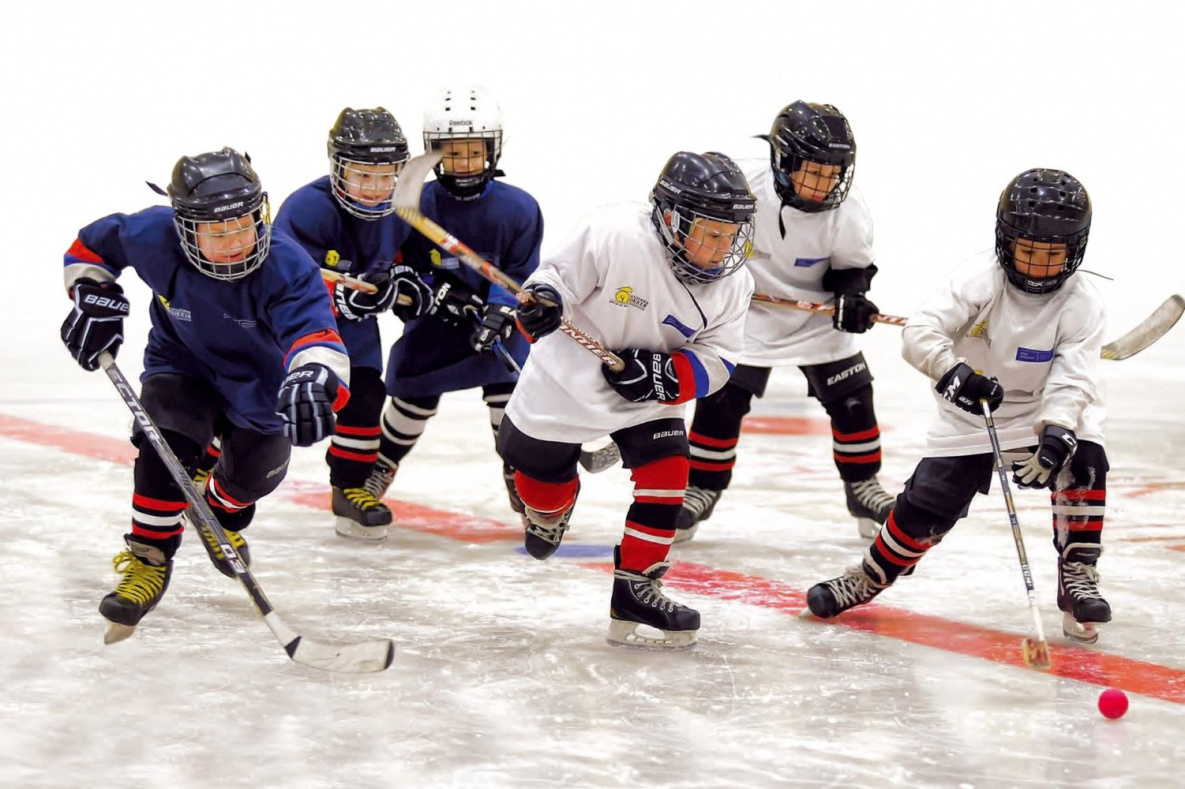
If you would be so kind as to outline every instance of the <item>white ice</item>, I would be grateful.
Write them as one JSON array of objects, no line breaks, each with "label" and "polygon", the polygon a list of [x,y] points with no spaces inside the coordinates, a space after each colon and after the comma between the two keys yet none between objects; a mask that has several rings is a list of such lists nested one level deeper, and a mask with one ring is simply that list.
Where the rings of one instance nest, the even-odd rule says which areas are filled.
[{"label": "white ice", "polygon": [[[629,3],[351,3],[313,10],[278,4],[44,4],[8,10],[0,54],[7,298],[0,311],[0,787],[547,787],[1022,786],[1135,787],[1179,785],[1185,754],[1180,578],[1185,561],[1181,327],[1132,361],[1108,362],[1110,479],[1102,586],[1116,613],[1092,653],[1166,668],[1161,693],[1134,694],[1123,720],[1101,718],[1094,703],[1109,681],[1139,681],[1136,670],[1084,680],[969,655],[956,642],[973,625],[1024,637],[1032,627],[1005,511],[995,488],[917,570],[878,600],[887,608],[951,622],[947,649],[799,618],[760,599],[761,582],[799,592],[853,563],[862,551],[823,435],[745,435],[734,484],[693,542],[675,548],[674,560],[744,577],[706,590],[673,573],[667,590],[704,614],[698,648],[675,655],[608,647],[608,558],[535,560],[520,554],[478,392],[451,394],[396,480],[393,499],[507,525],[505,540],[458,540],[407,527],[376,548],[336,538],[329,514],[293,499],[326,488],[323,446],[295,452],[291,474],[248,531],[261,584],[290,624],[328,641],[393,637],[397,661],[383,674],[346,678],[289,662],[236,584],[215,572],[190,533],[166,598],[129,641],[104,648],[97,603],[116,581],[110,565],[130,516],[131,467],[13,437],[12,417],[113,440],[125,439],[130,418],[103,375],[80,372],[56,339],[68,305],[60,290],[60,257],[79,227],[104,213],[136,210],[157,201],[142,181],[164,183],[177,156],[229,145],[250,150],[277,207],[286,193],[324,172],[324,133],[341,107],[383,104],[397,114],[417,151],[421,109],[444,81],[480,80],[501,94],[508,132],[504,170],[539,199],[548,223],[545,253],[587,209],[606,201],[644,198],[664,160],[677,149],[731,149],[794,98],[834,102],[850,116],[861,149],[857,181],[874,211],[880,271],[872,296],[885,312],[907,314],[951,265],[990,244],[995,198],[1010,175],[1032,166],[1064,167],[1088,185],[1096,210],[1086,265],[1112,306],[1108,338],[1124,332],[1185,283],[1178,247],[1182,124],[1175,107],[1182,11],[1137,3],[1098,9],[1083,4]],[[884,434],[886,487],[898,488],[917,462],[932,404],[925,380],[899,359],[897,329],[881,325],[864,338]],[[631,486],[617,468],[586,480],[567,545],[606,548],[618,541]],[[1062,649],[1046,496],[1021,492],[1018,503],[1047,634]],[[754,415],[824,418],[793,369],[779,372]],[[137,282],[121,366],[138,376],[149,293]]]}]

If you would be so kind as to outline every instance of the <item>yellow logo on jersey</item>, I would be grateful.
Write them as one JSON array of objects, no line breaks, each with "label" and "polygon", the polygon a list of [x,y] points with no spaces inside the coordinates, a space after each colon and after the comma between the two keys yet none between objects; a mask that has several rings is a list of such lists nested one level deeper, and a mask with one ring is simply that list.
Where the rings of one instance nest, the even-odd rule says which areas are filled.
[{"label": "yellow logo on jersey", "polygon": [[170,305],[168,300],[162,295],[158,294],[157,296],[159,300],[166,310],[170,309]]},{"label": "yellow logo on jersey", "polygon": [[622,286],[617,289],[613,297],[613,301],[617,306],[626,307],[634,307],[641,310],[645,310],[648,305],[648,301],[640,297],[634,295],[632,287],[628,286]]},{"label": "yellow logo on jersey", "polygon": [[157,294],[157,298],[164,307],[170,316],[177,320],[186,321],[192,321],[192,314],[189,310],[181,308],[173,308],[170,303],[163,295]]},{"label": "yellow logo on jersey", "polygon": [[968,334],[969,337],[983,339],[990,349],[991,343],[991,339],[989,331],[988,322],[985,320],[974,325]]},{"label": "yellow logo on jersey", "polygon": [[431,249],[429,255],[430,261],[433,266],[441,266],[442,258],[439,251],[436,249]]},{"label": "yellow logo on jersey", "polygon": [[336,268],[340,261],[340,254],[335,250],[331,249],[326,252],[324,264],[331,268]]}]

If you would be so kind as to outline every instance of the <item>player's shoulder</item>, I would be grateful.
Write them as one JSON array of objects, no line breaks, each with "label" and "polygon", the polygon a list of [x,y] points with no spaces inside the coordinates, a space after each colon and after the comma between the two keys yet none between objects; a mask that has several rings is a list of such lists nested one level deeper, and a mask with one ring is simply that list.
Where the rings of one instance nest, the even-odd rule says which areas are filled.
[{"label": "player's shoulder", "polygon": [[318,267],[306,249],[295,239],[282,229],[273,228],[267,262],[261,269],[282,278],[286,278],[298,274],[303,270]]},{"label": "player's shoulder", "polygon": [[538,202],[532,195],[523,188],[498,180],[492,180],[489,189],[483,199],[492,198],[518,212],[535,214],[540,211]]},{"label": "player's shoulder", "polygon": [[1078,272],[1069,277],[1061,290],[1068,306],[1075,312],[1093,321],[1098,321],[1104,319],[1106,312],[1106,305],[1103,295],[1089,277]]}]

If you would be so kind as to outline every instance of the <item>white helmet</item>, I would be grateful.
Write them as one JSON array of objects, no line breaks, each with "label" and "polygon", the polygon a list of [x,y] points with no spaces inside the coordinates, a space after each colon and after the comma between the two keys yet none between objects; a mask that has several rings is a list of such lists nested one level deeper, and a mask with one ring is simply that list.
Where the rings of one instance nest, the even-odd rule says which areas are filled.
[{"label": "white helmet", "polygon": [[425,151],[438,150],[449,140],[483,140],[485,145],[485,162],[482,171],[462,174],[446,172],[443,161],[435,167],[437,178],[445,189],[458,198],[470,198],[478,196],[494,176],[502,151],[503,133],[502,114],[498,103],[485,88],[474,86],[445,88],[424,114],[423,135]]}]

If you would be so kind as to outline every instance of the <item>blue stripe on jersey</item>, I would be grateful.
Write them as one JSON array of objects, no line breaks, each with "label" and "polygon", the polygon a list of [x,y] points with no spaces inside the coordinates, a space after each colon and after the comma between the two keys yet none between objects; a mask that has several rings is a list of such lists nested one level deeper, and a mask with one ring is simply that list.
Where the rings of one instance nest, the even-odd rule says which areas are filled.
[{"label": "blue stripe on jersey", "polygon": [[1048,350],[1040,350],[1018,347],[1016,355],[1016,361],[1025,362],[1048,362],[1052,360],[1054,353],[1052,349]]},{"label": "blue stripe on jersey", "polygon": [[706,394],[709,387],[709,379],[708,374],[702,363],[694,352],[687,350],[680,351],[690,363],[693,374],[693,379],[695,383],[695,390],[697,394]]}]

